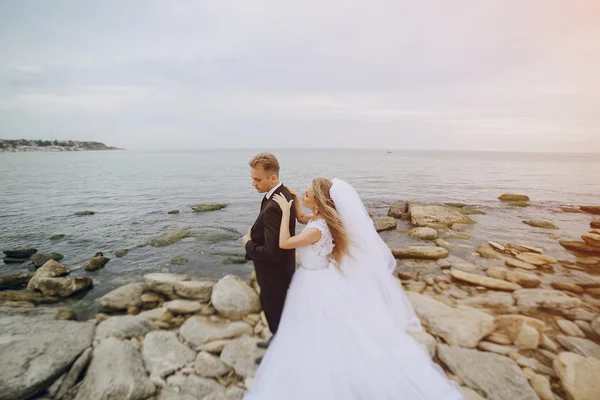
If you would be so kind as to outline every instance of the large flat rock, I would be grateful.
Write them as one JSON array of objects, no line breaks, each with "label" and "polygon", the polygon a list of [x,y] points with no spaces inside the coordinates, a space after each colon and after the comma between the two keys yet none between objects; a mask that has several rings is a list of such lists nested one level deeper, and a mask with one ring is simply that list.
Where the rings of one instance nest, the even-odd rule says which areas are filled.
[{"label": "large flat rock", "polygon": [[94,335],[95,325],[91,322],[84,323],[72,321],[52,320],[51,313],[47,313],[45,317],[39,318],[34,317],[30,318],[16,315],[8,316],[0,314],[0,400],[15,400],[26,399],[44,391],[52,385],[56,379],[68,369],[85,349],[91,346]]},{"label": "large flat rock", "polygon": [[409,203],[409,211],[411,215],[411,223],[418,226],[425,227],[431,224],[441,224],[450,227],[454,224],[474,224],[475,222],[471,219],[455,209],[450,207],[430,205],[425,205],[414,203]]},{"label": "large flat rock", "polygon": [[111,337],[101,341],[99,345],[94,348],[92,359],[82,384],[74,400],[106,400],[110,399],[135,400],[148,399],[155,391],[155,385],[148,379],[141,354],[130,346],[115,338]]},{"label": "large flat rock", "polygon": [[483,391],[489,400],[539,400],[539,398],[530,386],[526,377],[516,363],[510,358],[496,354],[438,344],[438,356],[453,374],[461,378],[471,388]]},{"label": "large flat rock", "polygon": [[422,323],[431,333],[444,339],[447,343],[457,346],[473,348],[477,346],[479,341],[494,331],[494,318],[487,314],[476,309],[464,306],[459,308],[454,308],[427,296],[412,292],[406,292],[412,303],[415,310]]}]

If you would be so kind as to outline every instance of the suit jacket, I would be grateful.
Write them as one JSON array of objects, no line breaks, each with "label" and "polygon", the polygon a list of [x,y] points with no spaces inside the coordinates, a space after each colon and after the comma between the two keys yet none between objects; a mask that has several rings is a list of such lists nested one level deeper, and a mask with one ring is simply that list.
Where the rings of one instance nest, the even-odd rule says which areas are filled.
[{"label": "suit jacket", "polygon": [[[260,213],[251,229],[251,240],[245,245],[246,253],[246,258],[254,261],[258,279],[260,284],[260,275],[264,275],[259,270],[273,269],[280,270],[283,268],[286,271],[287,279],[291,279],[295,269],[295,250],[282,250],[279,246],[279,235],[281,223],[282,212],[278,204],[273,200],[273,196],[278,193],[283,195],[288,201],[292,199],[291,194],[282,184],[273,194],[269,199],[263,199]],[[295,236],[296,217],[295,208],[291,208],[289,228],[291,236]],[[286,283],[286,291],[290,281]]]}]

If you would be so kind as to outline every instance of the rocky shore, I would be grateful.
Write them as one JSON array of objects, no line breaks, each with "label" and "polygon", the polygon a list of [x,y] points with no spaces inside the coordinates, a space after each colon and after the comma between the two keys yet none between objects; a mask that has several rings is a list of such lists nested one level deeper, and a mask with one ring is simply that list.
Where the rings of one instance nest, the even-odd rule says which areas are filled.
[{"label": "rocky shore", "polygon": [[8,140],[0,139],[0,152],[53,152],[76,151],[93,151],[116,150],[123,150],[116,147],[108,146],[103,143],[97,142],[89,141],[39,140],[27,140],[23,139],[17,140]]},{"label": "rocky shore", "polygon": [[[399,262],[394,274],[406,291],[427,332],[413,335],[452,379],[459,383],[467,399],[493,399],[591,400],[600,398],[600,276],[600,232],[595,214],[600,214],[600,207],[586,206],[577,209],[590,215],[590,229],[575,240],[560,240],[560,244],[573,255],[568,261],[528,244],[499,241],[489,236],[468,261],[461,251],[461,240],[470,233],[482,211],[462,204],[433,205],[399,201],[390,207],[387,216],[374,218],[375,225]],[[263,354],[255,342],[271,337],[258,296],[260,288],[252,275],[247,282],[231,274],[217,280],[171,273],[150,273],[131,283],[113,290],[99,299],[100,312],[89,321],[77,321],[71,308],[43,305],[85,292],[94,282],[89,276],[72,277],[57,253],[39,254],[32,248],[5,254],[15,260],[31,259],[39,270],[0,278],[0,399],[193,399],[224,400],[241,399],[256,371],[255,359]],[[164,247],[187,237],[183,233],[169,233],[157,238],[152,245]],[[505,194],[499,198],[517,208],[531,204],[528,196]],[[541,230],[556,231],[549,221],[526,220],[526,224]],[[88,264],[93,270],[109,261],[98,254]],[[412,244],[398,247],[392,239],[398,236],[410,238]]]}]

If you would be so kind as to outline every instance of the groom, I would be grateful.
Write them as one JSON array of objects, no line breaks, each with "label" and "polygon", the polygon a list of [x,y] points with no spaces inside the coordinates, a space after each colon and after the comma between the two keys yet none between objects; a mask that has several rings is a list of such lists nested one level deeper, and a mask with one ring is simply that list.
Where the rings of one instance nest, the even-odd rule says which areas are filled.
[{"label": "groom", "polygon": [[[260,153],[250,160],[252,184],[259,193],[266,193],[262,201],[260,212],[254,224],[243,238],[246,251],[246,258],[254,261],[257,281],[260,287],[260,297],[270,331],[276,335],[283,309],[288,288],[295,270],[295,250],[282,250],[279,246],[279,236],[282,213],[280,207],[273,199],[273,195],[280,193],[289,201],[293,198],[290,193],[279,180],[279,163],[276,157],[269,153]],[[295,234],[296,213],[292,206],[289,227],[291,235]],[[259,347],[267,347],[269,343],[266,343]]]}]

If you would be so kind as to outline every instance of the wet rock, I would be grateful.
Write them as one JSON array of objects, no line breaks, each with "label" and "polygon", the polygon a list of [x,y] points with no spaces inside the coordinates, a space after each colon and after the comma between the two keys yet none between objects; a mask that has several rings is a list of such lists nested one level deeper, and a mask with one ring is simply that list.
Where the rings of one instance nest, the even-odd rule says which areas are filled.
[{"label": "wet rock", "polygon": [[180,241],[183,239],[191,236],[191,232],[187,231],[176,231],[174,232],[169,232],[162,235],[150,241],[150,246],[155,247],[163,247],[171,245]]},{"label": "wet rock", "polygon": [[227,339],[233,339],[241,336],[245,334],[251,335],[253,331],[252,327],[245,322],[238,321],[229,323],[225,322],[214,322],[205,317],[194,316],[187,319],[180,329],[180,335],[183,340],[195,346],[199,346],[216,340]]},{"label": "wet rock", "polygon": [[255,290],[238,277],[233,275],[228,275],[219,280],[212,290],[211,302],[214,308],[222,315],[233,320],[239,320],[251,313],[256,313],[261,311],[261,306],[260,299]]},{"label": "wet rock", "polygon": [[0,276],[0,290],[7,289],[13,289],[20,288],[27,285],[33,276],[33,273],[24,272],[23,273],[10,275]]},{"label": "wet rock", "polygon": [[467,206],[463,203],[443,203],[447,206],[455,208],[463,208]]},{"label": "wet rock", "polygon": [[460,213],[464,215],[486,215],[486,212],[483,211],[478,209],[466,208],[463,208],[456,210]]},{"label": "wet rock", "polygon": [[220,356],[221,360],[228,365],[232,366],[237,374],[244,378],[253,378],[258,367],[255,361],[259,357],[263,356],[265,351],[257,347],[257,343],[261,340],[245,336],[244,336],[232,341],[225,346]]},{"label": "wet rock", "polygon": [[563,206],[562,208],[561,206],[561,210],[566,213],[582,213],[582,211],[581,210],[576,208]]},{"label": "wet rock", "polygon": [[456,248],[456,245],[446,241],[447,240],[441,239],[437,239],[435,242],[437,246],[441,247],[449,251],[449,252]]},{"label": "wet rock", "polygon": [[85,266],[85,270],[88,271],[95,271],[103,267],[111,260],[101,255],[97,255],[89,260],[88,264]]},{"label": "wet rock", "polygon": [[27,290],[2,290],[0,293],[0,302],[26,302],[34,304],[49,304],[58,302],[61,298],[54,296],[45,296],[38,292]]},{"label": "wet rock", "polygon": [[409,247],[398,249],[392,249],[392,253],[396,258],[405,259],[422,259],[435,260],[439,259],[446,258],[449,254],[447,250],[443,248],[434,246],[407,246]]},{"label": "wet rock", "polygon": [[558,227],[552,223],[551,222],[535,220],[526,220],[522,222],[533,227],[535,227],[547,229],[558,229]]},{"label": "wet rock", "polygon": [[4,253],[6,258],[21,259],[26,260],[28,259],[36,253],[37,253],[37,249],[33,248],[27,248],[23,249],[5,250],[2,252]]},{"label": "wet rock", "polygon": [[483,258],[490,259],[501,259],[501,258],[497,252],[488,244],[484,244],[477,248],[476,252]]},{"label": "wet rock", "polygon": [[600,219],[595,219],[590,222],[590,226],[591,228],[600,229]]},{"label": "wet rock", "polygon": [[438,356],[442,361],[454,374],[458,376],[470,387],[482,391],[490,400],[538,400],[538,397],[530,386],[527,379],[515,362],[506,357],[491,353],[438,344]]},{"label": "wet rock", "polygon": [[505,264],[506,265],[513,268],[519,268],[527,270],[535,270],[538,268],[534,265],[517,259],[510,258],[506,259]]},{"label": "wet rock", "polygon": [[453,269],[451,271],[451,276],[455,279],[473,284],[478,286],[482,286],[487,288],[496,290],[513,291],[521,289],[521,286],[517,284],[496,279],[473,274]]},{"label": "wet rock", "polygon": [[416,238],[424,240],[433,240],[437,238],[437,231],[434,229],[426,227],[422,227],[420,228],[416,228],[410,231],[409,235]]},{"label": "wet rock", "polygon": [[141,297],[147,286],[143,283],[129,283],[112,291],[100,298],[100,309],[103,310],[113,311],[120,310],[126,310],[132,307],[140,307],[142,303]]},{"label": "wet rock", "polygon": [[564,388],[570,399],[575,400],[592,400],[600,398],[600,382],[597,377],[600,376],[600,361],[591,357],[586,357],[576,354],[567,352],[563,352],[554,360],[553,365],[554,369],[559,377]]},{"label": "wet rock", "polygon": [[411,301],[416,312],[424,326],[427,327],[429,332],[444,339],[448,344],[464,347],[476,347],[480,340],[491,333],[494,328],[494,318],[485,313],[469,307],[453,308],[445,304],[426,296],[411,292],[406,293]]},{"label": "wet rock", "polygon": [[449,240],[449,239],[466,240],[470,240],[472,237],[468,235],[464,234],[452,234],[444,236],[444,239]]},{"label": "wet rock", "polygon": [[48,277],[36,276],[37,272],[28,284],[28,290],[33,291],[39,291],[43,296],[68,297],[79,292],[91,289],[93,285],[92,279],[88,277]]},{"label": "wet rock", "polygon": [[48,239],[54,241],[55,241],[63,239],[66,235],[64,234],[54,234]]},{"label": "wet rock", "polygon": [[35,254],[30,257],[30,261],[32,261],[35,267],[39,268],[40,267],[44,265],[47,261],[52,260],[57,261],[61,261],[64,257],[62,254],[54,252],[50,252],[52,253],[41,253]]},{"label": "wet rock", "polygon": [[388,216],[391,217],[398,219],[401,219],[403,215],[404,214],[408,212],[407,206],[405,202],[403,201],[397,201],[390,206],[388,212]]},{"label": "wet rock", "polygon": [[514,207],[528,207],[530,204],[528,202],[524,201],[512,201],[508,202],[508,205]]},{"label": "wet rock", "polygon": [[581,211],[592,214],[600,215],[600,206],[582,206],[580,207]]},{"label": "wet rock", "polygon": [[43,392],[72,365],[81,353],[87,348],[91,346],[95,327],[94,323],[81,323],[73,321],[51,320],[49,314],[41,319],[37,316],[10,315],[0,314],[0,354],[2,354],[0,365],[0,399],[4,400],[29,398]]},{"label": "wet rock", "polygon": [[183,265],[187,263],[188,263],[189,260],[187,258],[180,256],[176,256],[178,257],[174,257],[170,262],[170,264],[177,265]]},{"label": "wet rock", "polygon": [[120,399],[137,400],[148,399],[155,391],[155,386],[147,377],[141,354],[128,345],[115,338],[108,338],[101,341],[99,345],[94,348],[92,359],[82,384],[75,399],[82,400]]},{"label": "wet rock", "polygon": [[193,211],[196,212],[202,212],[217,211],[226,208],[226,204],[199,204],[192,206]]},{"label": "wet rock", "polygon": [[506,193],[508,194],[503,194],[499,196],[499,199],[503,201],[529,201],[530,199],[527,195]]},{"label": "wet rock", "polygon": [[142,353],[145,365],[151,376],[154,376],[163,378],[182,368],[196,359],[196,353],[180,342],[174,332],[166,331],[154,331],[147,334],[144,340],[144,345]]},{"label": "wet rock", "polygon": [[172,210],[167,213],[172,215],[175,214],[179,214],[179,210]]},{"label": "wet rock", "polygon": [[374,220],[374,224],[377,231],[379,232],[383,231],[396,229],[397,225],[397,220],[392,217],[381,217],[383,218],[378,218]]},{"label": "wet rock", "polygon": [[74,215],[79,216],[88,216],[95,215],[95,212],[91,211],[78,211],[80,212],[75,212]]},{"label": "wet rock", "polygon": [[118,250],[115,252],[115,256],[118,258],[121,258],[125,256],[129,253],[130,249],[120,249],[122,250]]}]

